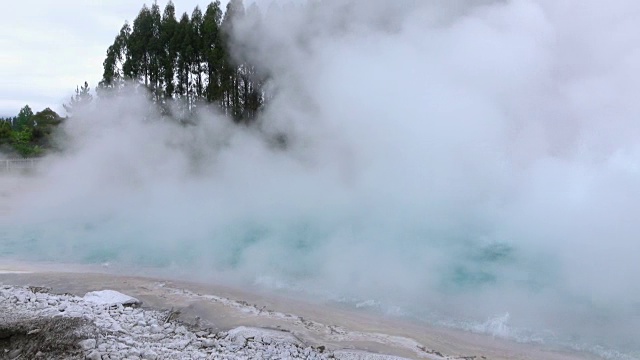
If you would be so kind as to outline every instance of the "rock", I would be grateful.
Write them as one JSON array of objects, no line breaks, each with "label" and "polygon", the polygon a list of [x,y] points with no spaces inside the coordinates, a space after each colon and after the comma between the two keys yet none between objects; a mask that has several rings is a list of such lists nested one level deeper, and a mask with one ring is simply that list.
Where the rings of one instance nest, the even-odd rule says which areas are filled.
[{"label": "rock", "polygon": [[[110,291],[89,293],[83,299],[70,295],[33,294],[21,288],[13,287],[3,291],[0,298],[0,315],[8,313],[24,316],[54,319],[59,319],[63,322],[71,321],[79,325],[72,332],[60,333],[61,337],[70,336],[68,345],[78,345],[88,360],[118,360],[205,359],[222,359],[301,358],[313,360],[327,360],[335,354],[332,350],[323,352],[305,345],[292,334],[284,331],[245,327],[239,327],[228,332],[214,333],[208,330],[195,332],[176,321],[168,319],[164,311],[145,310],[140,308],[124,307],[123,303],[129,303],[127,295]],[[0,355],[2,359],[20,360],[28,358],[51,359],[51,353],[41,353],[36,356],[15,350]],[[25,333],[31,331],[33,336],[40,336],[48,330],[39,324],[35,324],[26,328]],[[39,304],[53,304],[48,310],[36,310]],[[38,301],[34,304],[28,300],[38,297]],[[71,315],[78,317],[72,319]]]},{"label": "rock", "polygon": [[7,358],[11,360],[16,359],[21,356],[22,350],[20,349],[15,349],[13,350],[8,352],[7,354]]},{"label": "rock", "polygon": [[124,306],[139,306],[143,303],[141,301],[135,298],[121,293],[113,290],[104,290],[98,291],[90,292],[84,295],[83,299],[88,302],[100,305],[113,306],[121,305]]},{"label": "rock", "polygon": [[102,358],[101,354],[97,351],[94,350],[88,355],[86,357],[87,360],[102,360]]},{"label": "rock", "polygon": [[96,340],[94,339],[85,339],[87,340],[80,341],[79,344],[85,351],[91,350],[96,348]]},{"label": "rock", "polygon": [[37,309],[40,310],[44,309],[48,307],[48,304],[43,302],[38,302],[36,306]]},{"label": "rock", "polygon": [[214,347],[216,344],[216,342],[214,340],[210,339],[202,339],[201,342],[202,346],[208,348]]},{"label": "rock", "polygon": [[158,354],[155,352],[150,350],[146,350],[148,351],[144,351],[141,355],[141,358],[145,360],[155,360],[158,358]]},{"label": "rock", "polygon": [[166,338],[166,336],[164,334],[160,333],[158,334],[154,334],[148,337],[152,340],[156,341],[160,341]]},{"label": "rock", "polygon": [[150,329],[151,332],[155,334],[157,333],[161,333],[163,330],[163,328],[158,325],[152,325]]},{"label": "rock", "polygon": [[141,352],[139,350],[135,349],[131,349],[128,353],[128,357],[134,357],[139,358],[141,356]]},{"label": "rock", "polygon": [[176,340],[166,345],[166,347],[170,349],[183,350],[191,343],[191,340]]},{"label": "rock", "polygon": [[203,347],[209,347],[207,348],[215,347],[217,343],[217,341],[210,339],[202,339],[201,342]]}]

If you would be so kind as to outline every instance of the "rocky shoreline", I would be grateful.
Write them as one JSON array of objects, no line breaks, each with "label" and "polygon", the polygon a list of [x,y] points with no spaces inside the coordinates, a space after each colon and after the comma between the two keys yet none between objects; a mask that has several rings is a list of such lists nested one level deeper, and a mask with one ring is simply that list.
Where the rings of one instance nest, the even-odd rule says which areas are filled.
[{"label": "rocky shoreline", "polygon": [[135,276],[127,275],[131,269],[121,269],[122,274],[109,273],[91,266],[66,264],[20,263],[7,260],[0,267],[0,359],[254,359],[318,359],[373,360],[428,359],[557,360],[602,359],[594,354],[561,350],[538,344],[521,344],[486,335],[435,327],[306,298],[254,288],[248,289],[228,286],[214,281],[194,282],[140,273]]},{"label": "rocky shoreline", "polygon": [[[289,332],[280,330],[255,328],[241,326],[228,331],[218,332],[176,321],[176,312],[168,310],[143,309],[139,300],[114,291],[104,291],[92,292],[80,297],[69,294],[54,294],[41,287],[0,286],[0,358],[13,360],[20,359],[88,359],[92,360],[177,359],[358,359],[383,360],[402,359],[398,357],[348,350],[329,351],[323,346],[308,346]],[[445,358],[434,354],[433,358]]]}]

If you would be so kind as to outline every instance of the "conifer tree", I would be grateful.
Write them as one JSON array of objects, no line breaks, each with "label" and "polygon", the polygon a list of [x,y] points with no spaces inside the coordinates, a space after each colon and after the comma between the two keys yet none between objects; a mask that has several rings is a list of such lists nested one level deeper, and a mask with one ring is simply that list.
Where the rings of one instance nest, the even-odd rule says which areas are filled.
[{"label": "conifer tree", "polygon": [[196,6],[192,14],[190,32],[191,36],[190,43],[191,48],[190,69],[192,102],[195,103],[202,99],[204,91],[203,78],[202,56],[203,48],[203,36],[202,32],[203,22],[203,15],[199,7]]},{"label": "conifer tree", "polygon": [[32,119],[34,114],[32,110],[29,105],[25,105],[20,111],[13,125],[15,131],[22,131],[28,128],[33,127],[33,121]]},{"label": "conifer tree", "polygon": [[221,105],[222,95],[220,80],[224,57],[224,51],[223,40],[221,36],[220,27],[222,19],[222,11],[220,7],[220,1],[216,0],[208,5],[204,16],[202,29],[203,43],[203,56],[206,63],[207,81],[205,92],[205,97],[208,102],[215,102]]},{"label": "conifer tree", "polygon": [[11,133],[11,140],[10,140],[12,148],[20,155],[25,157],[29,156],[36,155],[37,151],[31,144],[33,137],[33,130],[34,126],[33,119],[34,114],[30,107],[26,104],[20,111],[14,123],[13,129]]},{"label": "conifer tree", "polygon": [[107,50],[107,56],[103,64],[104,69],[103,78],[99,85],[98,89],[99,93],[104,94],[106,90],[116,90],[122,86],[125,80],[124,65],[129,59],[128,43],[131,32],[131,28],[129,24],[125,22],[114,42]]},{"label": "conifer tree", "polygon": [[225,100],[224,105],[225,110],[235,121],[239,121],[242,117],[242,105],[240,101],[240,76],[239,67],[235,65],[229,46],[234,29],[234,22],[240,20],[244,15],[244,6],[242,0],[231,0],[227,5],[226,11],[221,25],[223,32],[224,41],[226,48],[222,65],[222,86]]},{"label": "conifer tree", "polygon": [[[248,122],[255,118],[263,103],[263,93],[262,86],[264,76],[261,74],[253,63],[249,61],[246,53],[240,52],[238,61],[240,65],[240,70],[241,83],[240,87],[241,97],[241,101],[243,109],[242,118],[243,122]],[[250,19],[250,23],[256,27],[256,31],[260,28],[260,24],[262,20],[262,15],[254,2],[248,9],[245,16]]]},{"label": "conifer tree", "polygon": [[183,13],[177,28],[177,30],[173,40],[177,51],[176,70],[177,79],[176,92],[177,98],[181,100],[185,103],[189,102],[188,96],[189,94],[189,68],[192,50],[190,44],[190,20],[187,13]]},{"label": "conifer tree", "polygon": [[126,79],[132,80],[150,90],[151,98],[163,109],[169,109],[163,105],[170,101],[176,100],[183,105],[187,115],[197,103],[204,101],[218,105],[222,111],[238,122],[248,123],[257,116],[258,111],[264,104],[265,95],[262,88],[265,76],[248,58],[238,43],[231,46],[237,22],[248,16],[253,20],[260,21],[260,13],[255,5],[249,8],[246,15],[242,0],[230,0],[223,14],[220,0],[215,0],[208,5],[204,15],[198,6],[193,11],[190,18],[185,12],[177,22],[174,3],[169,0],[162,14],[156,2],[151,7],[143,6],[131,26],[126,23],[108,50],[104,65],[103,78],[99,86],[99,96],[103,89],[118,89]]},{"label": "conifer tree", "polygon": [[72,115],[85,108],[92,102],[93,98],[90,92],[89,83],[85,81],[84,86],[76,88],[75,95],[70,98],[69,104],[63,104],[64,108],[69,115]]},{"label": "conifer tree", "polygon": [[169,1],[164,10],[160,30],[160,40],[163,45],[163,49],[160,60],[162,76],[163,77],[165,101],[172,99],[175,91],[175,83],[174,79],[175,75],[175,69],[177,53],[177,48],[173,39],[176,33],[178,24],[176,18],[175,11],[175,7],[172,1]]},{"label": "conifer tree", "polygon": [[152,94],[152,98],[156,103],[160,103],[163,97],[163,88],[164,78],[161,73],[161,60],[163,56],[164,47],[160,38],[162,18],[158,4],[154,3],[150,10],[150,16],[151,32],[149,35],[148,51],[149,81],[148,87]]},{"label": "conifer tree", "polygon": [[153,36],[153,16],[151,11],[145,4],[133,23],[132,32],[127,43],[127,46],[131,56],[128,64],[125,64],[127,77],[136,80],[141,80],[145,86],[149,85],[151,50],[151,44]]}]

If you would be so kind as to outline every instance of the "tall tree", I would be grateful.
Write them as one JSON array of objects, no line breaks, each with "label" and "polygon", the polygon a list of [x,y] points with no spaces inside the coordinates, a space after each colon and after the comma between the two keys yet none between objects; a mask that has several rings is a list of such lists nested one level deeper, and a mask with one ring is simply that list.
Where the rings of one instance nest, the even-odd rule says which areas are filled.
[{"label": "tall tree", "polygon": [[178,22],[177,30],[172,41],[174,44],[176,50],[176,75],[177,79],[176,90],[176,97],[186,104],[189,104],[189,67],[191,60],[192,47],[190,46],[191,30],[190,20],[187,13],[183,13],[179,23]]},{"label": "tall tree", "polygon": [[34,114],[32,110],[29,105],[25,105],[20,111],[15,121],[13,126],[15,131],[23,131],[24,129],[33,127],[33,118],[32,120]]},{"label": "tall tree", "polygon": [[231,0],[227,5],[226,11],[221,25],[223,32],[223,37],[225,45],[225,55],[223,60],[221,84],[223,89],[224,96],[223,107],[227,114],[231,116],[236,121],[240,121],[243,113],[240,98],[240,75],[239,68],[232,56],[230,46],[234,30],[234,23],[240,20],[244,15],[244,6],[242,0]]},{"label": "tall tree", "polygon": [[122,87],[125,79],[124,64],[130,62],[130,53],[128,47],[128,43],[131,32],[131,27],[126,21],[119,33],[116,37],[113,44],[107,49],[107,56],[103,64],[104,69],[102,81],[99,84],[97,91],[99,94],[103,95],[110,91],[116,90]]},{"label": "tall tree", "polygon": [[11,133],[11,144],[14,150],[21,156],[29,156],[36,155],[40,152],[38,148],[34,148],[31,144],[33,137],[33,129],[34,125],[33,118],[34,114],[30,107],[27,105],[21,109],[14,123],[14,127]]},{"label": "tall tree", "polygon": [[169,1],[165,7],[162,19],[160,31],[160,39],[163,46],[162,55],[160,59],[163,79],[165,88],[164,91],[165,101],[170,100],[173,98],[175,90],[175,80],[174,82],[177,51],[177,47],[173,39],[176,33],[178,25],[175,12],[175,7],[172,1]]},{"label": "tall tree", "polygon": [[149,86],[151,54],[151,44],[153,41],[153,15],[150,9],[145,4],[134,21],[131,34],[127,43],[130,54],[130,57],[125,65],[125,75],[129,78],[143,81],[144,86]]},{"label": "tall tree", "polygon": [[[248,56],[247,51],[243,51],[238,54],[240,67],[240,75],[241,79],[240,90],[241,103],[243,108],[242,121],[246,123],[256,118],[258,111],[262,107],[264,100],[263,89],[262,89],[265,76],[259,72],[252,60]],[[245,16],[254,27],[253,32],[257,32],[260,28],[262,20],[262,15],[254,2],[248,9]]]},{"label": "tall tree", "polygon": [[204,89],[203,78],[203,34],[202,30],[203,26],[203,15],[199,7],[197,5],[192,14],[190,32],[191,36],[190,41],[191,51],[190,66],[191,92],[192,106],[203,98]]},{"label": "tall tree", "polygon": [[262,87],[265,77],[236,42],[232,47],[234,33],[237,23],[247,16],[256,21],[260,21],[260,13],[254,4],[246,13],[242,0],[230,0],[223,14],[220,0],[215,0],[208,5],[204,15],[198,6],[190,16],[185,12],[177,22],[174,4],[170,0],[161,15],[159,6],[155,2],[151,7],[143,6],[131,27],[126,22],[116,39],[107,51],[107,57],[104,62],[104,73],[99,89],[118,88],[126,78],[142,85],[150,90],[151,97],[164,111],[170,108],[164,104],[177,99],[188,115],[198,102],[217,103],[223,111],[237,122],[247,123],[257,116],[259,109],[263,106],[265,97]]},{"label": "tall tree", "polygon": [[160,8],[157,3],[154,3],[150,10],[150,14],[151,32],[148,45],[149,80],[148,87],[152,94],[152,99],[157,103],[161,102],[163,95],[163,90],[164,77],[161,72],[161,60],[163,57],[164,47],[161,41],[161,32],[162,18]]},{"label": "tall tree", "polygon": [[216,0],[208,5],[204,16],[202,28],[203,46],[203,54],[206,65],[207,77],[207,81],[205,91],[205,97],[208,102],[215,102],[221,105],[222,93],[220,80],[223,63],[225,56],[225,51],[221,34],[220,27],[222,19],[222,13],[220,1]]},{"label": "tall tree", "polygon": [[87,107],[92,101],[93,97],[90,92],[89,84],[85,81],[84,86],[76,88],[75,95],[70,98],[69,104],[63,104],[64,108],[69,115],[76,113]]}]

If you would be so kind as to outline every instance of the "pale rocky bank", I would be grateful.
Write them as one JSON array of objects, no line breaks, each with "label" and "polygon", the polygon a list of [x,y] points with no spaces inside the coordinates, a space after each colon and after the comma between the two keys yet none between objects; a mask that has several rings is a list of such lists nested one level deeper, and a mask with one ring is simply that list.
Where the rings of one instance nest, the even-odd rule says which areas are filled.
[{"label": "pale rocky bank", "polygon": [[591,355],[568,352],[533,345],[519,344],[483,335],[432,327],[328,305],[271,294],[244,291],[222,286],[82,271],[62,272],[54,266],[46,270],[40,265],[14,265],[0,267],[0,359],[7,359],[180,359],[353,359],[386,360],[411,359],[545,359],[553,360],[597,359]]}]

